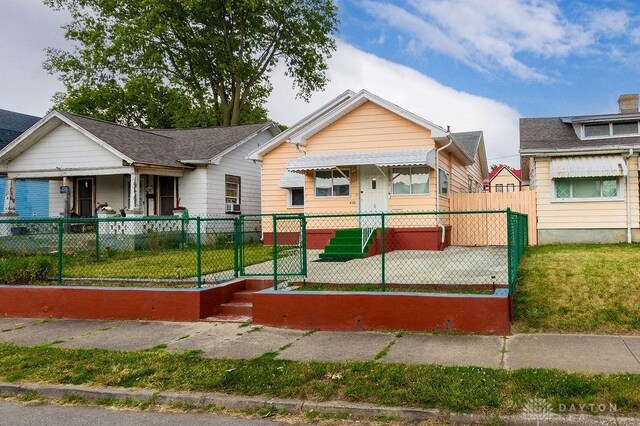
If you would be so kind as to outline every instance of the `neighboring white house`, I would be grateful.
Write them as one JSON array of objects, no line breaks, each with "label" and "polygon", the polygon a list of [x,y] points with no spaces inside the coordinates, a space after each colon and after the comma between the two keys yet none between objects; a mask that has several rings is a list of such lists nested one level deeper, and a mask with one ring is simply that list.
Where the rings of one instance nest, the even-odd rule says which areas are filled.
[{"label": "neighboring white house", "polygon": [[61,193],[63,189],[69,191],[69,214],[84,217],[95,216],[97,205],[106,203],[116,211],[123,209],[128,216],[171,215],[176,207],[186,208],[191,216],[248,213],[260,213],[260,166],[245,157],[280,132],[272,122],[240,126],[186,129],[138,129],[63,112],[53,111],[0,151],[0,171],[7,175],[3,216],[15,216],[16,179],[31,178],[49,179],[49,215],[56,217],[64,213],[66,195]]}]

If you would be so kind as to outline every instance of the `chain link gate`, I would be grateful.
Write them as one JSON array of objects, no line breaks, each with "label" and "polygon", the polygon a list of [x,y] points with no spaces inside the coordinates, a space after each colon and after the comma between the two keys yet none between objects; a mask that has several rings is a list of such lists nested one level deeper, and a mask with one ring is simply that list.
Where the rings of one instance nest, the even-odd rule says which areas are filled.
[{"label": "chain link gate", "polygon": [[244,215],[239,217],[236,226],[237,256],[237,274],[242,277],[251,276],[258,276],[273,277],[275,283],[282,279],[299,276],[305,276],[307,272],[306,245],[306,219],[301,213],[294,215]]}]

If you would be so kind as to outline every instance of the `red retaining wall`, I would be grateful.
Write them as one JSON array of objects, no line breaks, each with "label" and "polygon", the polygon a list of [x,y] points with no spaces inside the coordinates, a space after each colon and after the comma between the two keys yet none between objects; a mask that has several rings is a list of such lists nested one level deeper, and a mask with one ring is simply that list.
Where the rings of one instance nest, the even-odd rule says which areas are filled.
[{"label": "red retaining wall", "polygon": [[346,331],[373,330],[398,330],[460,332],[505,335],[510,333],[510,305],[508,296],[487,295],[466,295],[406,293],[370,293],[306,292],[264,290],[253,295],[253,322],[258,324],[301,329],[338,330]]},{"label": "red retaining wall", "polygon": [[53,317],[95,319],[140,319],[178,321],[196,321],[217,314],[221,304],[229,301],[234,292],[243,290],[250,280],[238,280],[218,287],[198,289],[159,289],[99,287],[29,286],[0,286],[0,315],[23,317]]},{"label": "red retaining wall", "polygon": [[[446,226],[445,239],[444,245],[441,241],[442,228],[438,227],[408,228],[389,228],[385,230],[385,239],[387,252],[395,250],[443,250],[451,244],[451,226]],[[307,249],[324,249],[335,235],[335,230],[331,229],[307,229]],[[300,232],[279,232],[277,241],[278,245],[295,245],[299,244]],[[380,237],[381,231],[377,231],[377,236],[370,248],[367,257],[381,253],[380,248]],[[273,245],[273,233],[267,232],[263,236],[265,245]]]}]

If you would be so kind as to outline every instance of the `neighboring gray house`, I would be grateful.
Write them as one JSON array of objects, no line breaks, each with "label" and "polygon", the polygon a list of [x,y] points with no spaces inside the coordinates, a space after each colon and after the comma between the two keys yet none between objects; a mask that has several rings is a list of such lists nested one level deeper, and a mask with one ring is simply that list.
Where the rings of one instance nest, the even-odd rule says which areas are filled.
[{"label": "neighboring gray house", "polygon": [[[5,197],[9,201],[12,190],[19,199],[19,189],[15,185],[17,179],[45,179],[49,181],[49,216],[59,216],[65,209],[65,195],[61,194],[60,188],[65,186],[70,188],[69,205],[70,214],[87,217],[96,215],[96,205],[106,203],[117,211],[124,208],[128,216],[171,215],[176,207],[185,207],[191,216],[248,213],[260,213],[260,166],[246,159],[246,155],[279,133],[277,126],[271,122],[242,126],[184,129],[139,129],[54,110],[0,151],[0,170],[8,175]],[[15,206],[9,202],[4,205],[4,214],[15,214]]]},{"label": "neighboring gray house", "polygon": [[[47,217],[49,214],[49,205],[48,201],[49,187],[47,180],[21,179],[16,182],[16,190],[19,195],[15,200],[16,211],[23,217]],[[19,136],[38,121],[40,117],[33,116],[6,110],[0,109],[0,150]],[[6,177],[0,175],[0,211],[3,209],[4,199],[1,194],[4,194],[6,186]]]},{"label": "neighboring gray house", "polygon": [[637,94],[627,94],[619,97],[619,113],[578,116],[538,118],[521,118],[520,123],[520,148],[523,182],[529,182],[530,189],[536,192],[538,240],[539,244],[554,243],[595,243],[640,242],[640,200],[639,189],[640,117]]}]

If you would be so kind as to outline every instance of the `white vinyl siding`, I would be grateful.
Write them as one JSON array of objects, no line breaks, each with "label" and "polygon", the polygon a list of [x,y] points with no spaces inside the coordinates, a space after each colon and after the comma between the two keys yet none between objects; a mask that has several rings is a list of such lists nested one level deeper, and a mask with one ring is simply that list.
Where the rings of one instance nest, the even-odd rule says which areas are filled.
[{"label": "white vinyl siding", "polygon": [[73,128],[61,125],[46,135],[27,150],[19,155],[8,164],[8,172],[30,172],[42,170],[61,169],[72,169],[89,170],[97,168],[112,167],[123,167],[122,159],[113,154]]},{"label": "white vinyl siding", "polygon": [[[208,165],[206,191],[201,194],[202,198],[206,192],[207,207],[207,215],[218,215],[225,214],[225,175],[232,175],[241,177],[241,209],[243,214],[256,213],[261,213],[261,204],[260,200],[261,192],[260,164],[246,158],[249,153],[270,140],[272,136],[268,131],[264,131],[234,150],[223,156],[219,165]],[[184,189],[181,185],[180,194]]]}]

